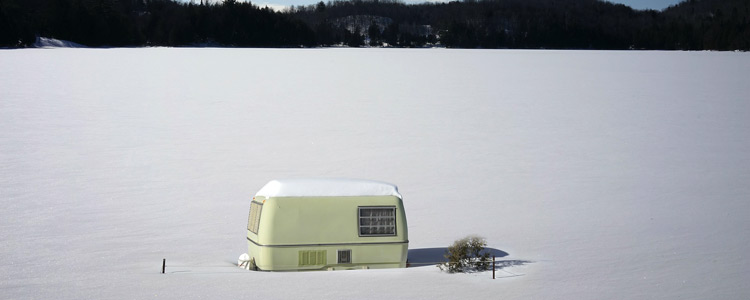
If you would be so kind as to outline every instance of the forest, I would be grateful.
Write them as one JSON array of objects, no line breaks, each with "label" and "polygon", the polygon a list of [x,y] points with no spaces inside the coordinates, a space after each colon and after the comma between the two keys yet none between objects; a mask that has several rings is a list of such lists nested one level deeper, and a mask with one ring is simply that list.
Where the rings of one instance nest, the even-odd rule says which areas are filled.
[{"label": "forest", "polygon": [[687,0],[662,10],[635,10],[624,5],[598,0],[470,0],[435,3],[407,4],[399,0],[337,0],[290,7],[280,12],[255,5],[249,1],[225,0],[219,2],[160,0],[0,0],[0,47],[9,48],[31,47],[40,36],[70,41],[92,47],[188,46],[193,47],[314,47],[338,46],[359,47],[437,47],[460,48],[555,49],[649,49],[674,50],[750,50],[750,0]]}]

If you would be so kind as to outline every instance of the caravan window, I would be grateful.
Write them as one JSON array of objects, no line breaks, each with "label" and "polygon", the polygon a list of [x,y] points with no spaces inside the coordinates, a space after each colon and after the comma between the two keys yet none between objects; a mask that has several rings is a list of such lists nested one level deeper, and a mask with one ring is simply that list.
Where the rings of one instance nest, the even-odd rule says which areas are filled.
[{"label": "caravan window", "polygon": [[395,236],[396,234],[395,207],[359,207],[359,236]]},{"label": "caravan window", "polygon": [[256,234],[258,233],[259,224],[262,207],[262,203],[254,202],[255,201],[251,202],[251,207],[249,215],[248,226],[248,230]]}]

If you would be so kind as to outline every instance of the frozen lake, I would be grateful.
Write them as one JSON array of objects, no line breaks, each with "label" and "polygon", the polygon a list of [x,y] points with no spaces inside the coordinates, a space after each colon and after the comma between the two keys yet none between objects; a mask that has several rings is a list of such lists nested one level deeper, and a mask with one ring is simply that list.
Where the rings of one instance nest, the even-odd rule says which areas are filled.
[{"label": "frozen lake", "polygon": [[[747,299],[750,295],[750,96],[750,53],[686,52],[544,51],[413,49],[146,49],[33,49],[0,51],[0,293],[6,299],[208,298],[212,299],[308,297],[314,298],[441,299],[469,298],[540,299]],[[247,248],[245,234],[251,196],[269,180],[292,177],[351,177],[386,181],[399,185],[408,219],[411,261],[431,261],[453,241],[471,233],[484,236],[503,262],[521,264],[503,269],[493,282],[489,273],[448,275],[431,266],[402,269],[289,273],[247,272],[231,265]],[[167,259],[167,274],[160,274],[162,257]]]}]

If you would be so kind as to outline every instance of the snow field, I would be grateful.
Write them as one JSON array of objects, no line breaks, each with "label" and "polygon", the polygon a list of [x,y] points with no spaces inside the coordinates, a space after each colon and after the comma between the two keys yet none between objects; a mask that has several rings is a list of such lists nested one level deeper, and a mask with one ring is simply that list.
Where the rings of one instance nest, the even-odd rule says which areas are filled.
[{"label": "snow field", "polygon": [[[273,298],[349,298],[444,299],[467,298],[548,299],[743,299],[748,298],[750,210],[750,147],[749,56],[745,53],[400,49],[40,49],[0,51],[0,235],[0,290],[6,299],[55,298]],[[431,266],[403,269],[289,273],[247,272],[231,265],[246,248],[245,231],[250,198],[270,179],[296,177],[365,178],[395,183],[401,192],[408,217],[411,255],[442,247],[470,233],[486,236],[491,248],[509,253],[498,260],[524,260],[530,263],[503,269],[521,276],[492,281],[488,273],[448,275]],[[167,258],[167,274],[161,275],[161,258]]]}]

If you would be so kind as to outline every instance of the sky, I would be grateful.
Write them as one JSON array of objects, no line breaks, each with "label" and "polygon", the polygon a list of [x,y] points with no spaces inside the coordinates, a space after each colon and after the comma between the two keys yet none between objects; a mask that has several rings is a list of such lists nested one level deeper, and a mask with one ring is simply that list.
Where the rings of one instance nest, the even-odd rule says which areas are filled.
[{"label": "sky", "polygon": [[679,0],[610,0],[610,2],[617,3],[621,3],[631,7],[635,9],[650,9],[661,10],[668,7],[668,6],[676,4],[682,1]]},{"label": "sky", "polygon": [[[650,9],[661,10],[682,1],[678,0],[609,0],[609,2],[625,4],[635,9]],[[259,6],[265,6],[267,5],[273,8],[279,8],[292,5],[307,5],[316,3],[321,0],[256,0],[252,2]],[[436,2],[440,2],[440,0],[404,0],[404,2],[409,3]],[[199,2],[201,0],[192,0],[195,2]],[[220,0],[211,0],[215,2]],[[189,0],[181,0],[184,1],[191,1]],[[326,3],[328,0],[324,0]]]}]

